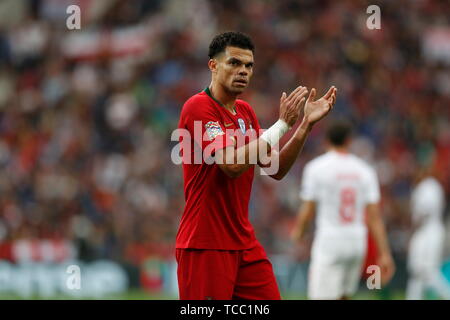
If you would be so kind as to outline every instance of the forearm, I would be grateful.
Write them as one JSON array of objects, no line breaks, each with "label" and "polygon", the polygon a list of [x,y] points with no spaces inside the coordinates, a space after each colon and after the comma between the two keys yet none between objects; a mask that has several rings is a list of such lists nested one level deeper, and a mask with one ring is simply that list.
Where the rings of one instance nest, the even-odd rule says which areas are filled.
[{"label": "forearm", "polygon": [[295,133],[291,138],[281,150],[279,154],[279,169],[277,173],[270,176],[278,180],[282,179],[288,172],[294,163],[298,156],[302,150],[305,143],[308,135],[312,128],[313,127],[304,120],[297,129]]},{"label": "forearm", "polygon": [[294,226],[293,230],[292,235],[294,241],[301,241],[303,238],[310,223],[313,218],[315,210],[315,203],[312,201],[305,201],[300,209],[296,220]]},{"label": "forearm", "polygon": [[270,153],[270,146],[263,138],[259,138],[254,140],[247,144],[242,146],[236,150],[236,161],[235,163],[239,165],[245,171],[250,166],[256,164],[260,162],[264,159],[267,158]]},{"label": "forearm", "polygon": [[[222,165],[222,169],[226,171],[232,177],[236,177],[243,173],[251,166],[255,164],[259,164],[263,165],[271,162],[270,155],[271,157],[271,146],[277,145],[280,139],[289,129],[288,124],[283,120],[280,119],[267,130],[257,139],[236,149],[230,147],[225,149],[225,158],[223,158],[222,151],[217,152],[219,159],[225,159],[224,165]],[[278,154],[274,154],[273,156],[278,156]]]},{"label": "forearm", "polygon": [[372,235],[374,239],[378,249],[378,256],[386,255],[390,255],[391,254],[389,245],[387,235],[384,224],[378,211],[378,209],[372,208],[370,214],[368,221],[368,228]]},{"label": "forearm", "polygon": [[218,157],[224,157],[225,161],[217,163],[227,172],[229,176],[234,177],[238,177],[252,166],[258,163],[267,158],[270,151],[270,147],[266,141],[260,138],[254,140],[249,143],[242,146],[236,149],[232,148],[227,148],[224,152],[224,156],[222,151],[218,152]]},{"label": "forearm", "polygon": [[294,231],[296,235],[299,240],[303,239],[305,232],[309,223],[310,222],[306,219],[306,215],[302,212],[301,212],[298,217],[296,221],[296,223],[294,227]]}]

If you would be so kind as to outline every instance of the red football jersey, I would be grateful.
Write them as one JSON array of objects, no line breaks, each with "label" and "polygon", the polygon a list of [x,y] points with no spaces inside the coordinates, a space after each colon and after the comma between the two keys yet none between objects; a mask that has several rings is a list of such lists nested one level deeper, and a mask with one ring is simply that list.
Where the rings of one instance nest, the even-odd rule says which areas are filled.
[{"label": "red football jersey", "polygon": [[[209,164],[204,161],[216,151],[234,144],[232,136],[236,139],[238,147],[255,139],[259,136],[260,127],[254,112],[247,102],[240,100],[236,100],[235,107],[236,114],[234,115],[210,96],[209,88],[187,100],[182,109],[179,124],[179,129],[188,129],[190,136],[189,141],[180,140],[183,159],[184,189],[186,203],[177,235],[176,248],[186,248],[228,250],[240,250],[252,248],[257,244],[253,228],[248,219],[248,207],[254,175],[254,165],[237,178],[230,178],[215,163]],[[196,152],[205,153],[205,156],[194,162]],[[185,163],[188,158],[191,162]]]}]

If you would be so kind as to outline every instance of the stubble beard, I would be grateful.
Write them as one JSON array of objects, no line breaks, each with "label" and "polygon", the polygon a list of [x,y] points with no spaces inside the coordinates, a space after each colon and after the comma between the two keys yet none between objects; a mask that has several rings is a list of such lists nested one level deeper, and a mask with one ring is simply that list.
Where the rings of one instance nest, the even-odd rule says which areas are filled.
[{"label": "stubble beard", "polygon": [[246,87],[242,88],[236,88],[231,85],[226,87],[225,88],[225,89],[229,95],[237,96],[241,94],[245,91]]}]

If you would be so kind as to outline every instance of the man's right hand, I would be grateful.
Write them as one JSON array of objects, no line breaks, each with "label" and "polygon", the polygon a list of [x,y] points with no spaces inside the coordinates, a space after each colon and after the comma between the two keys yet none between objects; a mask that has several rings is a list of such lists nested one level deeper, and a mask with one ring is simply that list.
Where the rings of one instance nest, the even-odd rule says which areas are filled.
[{"label": "man's right hand", "polygon": [[317,100],[314,100],[316,93],[315,87],[312,89],[308,98],[305,105],[304,115],[304,119],[309,126],[313,125],[327,115],[333,107],[336,101],[336,97],[337,91],[336,87],[332,86],[324,96]]},{"label": "man's right hand", "polygon": [[377,263],[381,270],[381,283],[383,286],[387,284],[392,278],[395,272],[395,264],[393,259],[391,255],[389,254],[381,254],[379,258],[378,256]]},{"label": "man's right hand", "polygon": [[284,121],[291,127],[296,123],[300,114],[302,104],[305,100],[308,93],[307,88],[302,86],[298,86],[288,97],[284,91],[280,99],[280,119]]}]

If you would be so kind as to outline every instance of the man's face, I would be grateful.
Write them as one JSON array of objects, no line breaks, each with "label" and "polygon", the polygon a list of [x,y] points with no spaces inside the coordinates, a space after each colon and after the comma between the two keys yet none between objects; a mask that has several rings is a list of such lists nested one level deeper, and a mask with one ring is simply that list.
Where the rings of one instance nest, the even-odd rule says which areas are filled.
[{"label": "man's face", "polygon": [[230,93],[235,94],[241,94],[249,84],[253,71],[254,60],[253,59],[253,54],[251,50],[239,48],[237,47],[227,46],[224,52],[218,55],[213,59],[210,60],[209,65],[211,70],[215,75],[215,81],[222,85],[223,88]]}]

